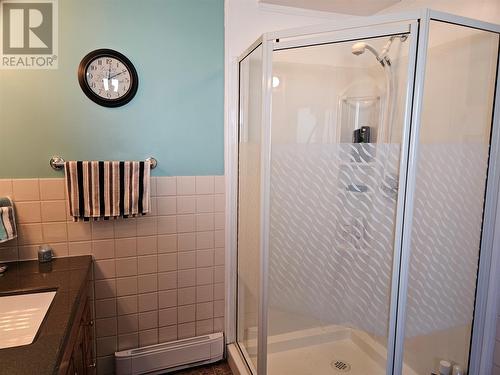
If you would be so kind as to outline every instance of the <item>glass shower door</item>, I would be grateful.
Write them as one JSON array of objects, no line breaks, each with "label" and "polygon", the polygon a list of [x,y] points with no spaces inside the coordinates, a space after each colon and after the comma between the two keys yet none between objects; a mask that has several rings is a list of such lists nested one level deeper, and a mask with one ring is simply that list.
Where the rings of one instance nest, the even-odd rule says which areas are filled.
[{"label": "glass shower door", "polygon": [[403,375],[424,375],[437,372],[442,360],[446,367],[459,366],[467,374],[472,330],[479,254],[480,249],[494,98],[499,50],[499,34],[463,26],[432,20],[430,24],[421,124],[418,139],[418,156],[410,250],[409,275],[404,346],[404,360],[409,366],[403,370]]},{"label": "glass shower door", "polygon": [[399,247],[395,247],[398,211],[403,193],[399,193],[401,162],[408,129],[408,96],[412,82],[412,41],[408,32],[356,39],[349,37],[334,43],[303,45],[297,48],[282,48],[277,42],[273,57],[270,206],[268,306],[267,373],[271,375],[321,375],[348,371],[352,374],[384,374],[391,365],[390,326],[394,264],[398,264]]},{"label": "glass shower door", "polygon": [[238,176],[238,211],[237,244],[238,251],[237,268],[237,343],[250,368],[254,373],[257,366],[258,326],[258,311],[260,300],[260,208],[261,143],[262,71],[262,47],[260,44],[240,62],[239,68],[240,72],[239,123]]}]

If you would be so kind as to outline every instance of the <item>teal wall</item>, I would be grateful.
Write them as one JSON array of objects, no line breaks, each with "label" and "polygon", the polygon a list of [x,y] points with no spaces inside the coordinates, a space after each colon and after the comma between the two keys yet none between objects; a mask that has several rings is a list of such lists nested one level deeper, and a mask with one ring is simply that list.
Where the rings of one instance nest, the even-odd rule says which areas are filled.
[{"label": "teal wall", "polygon": [[[223,175],[223,51],[224,9],[223,0],[59,0],[59,70],[0,70],[0,178],[43,177],[62,176],[61,172],[55,172],[47,165],[51,155],[58,154],[69,160],[97,160],[142,159],[151,155],[158,159],[159,165],[154,175]],[[80,61],[88,52],[100,48],[110,48],[122,52],[134,63],[139,75],[139,89],[135,98],[127,105],[117,108],[104,108],[89,100],[80,89],[76,72]]]}]

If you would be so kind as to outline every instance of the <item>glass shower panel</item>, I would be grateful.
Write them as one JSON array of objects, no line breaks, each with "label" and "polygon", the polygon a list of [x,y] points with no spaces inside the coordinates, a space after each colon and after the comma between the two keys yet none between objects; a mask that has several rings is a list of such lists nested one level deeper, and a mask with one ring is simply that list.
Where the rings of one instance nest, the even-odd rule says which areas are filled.
[{"label": "glass shower panel", "polygon": [[238,217],[237,240],[238,253],[237,260],[237,341],[242,352],[250,366],[257,367],[258,313],[259,300],[260,260],[260,180],[261,129],[262,85],[262,47],[259,46],[240,62],[239,131],[238,168]]},{"label": "glass shower panel", "polygon": [[498,35],[494,33],[431,20],[420,133],[412,231],[404,349],[405,375],[427,375],[438,370],[440,361],[444,360],[466,369],[468,362],[475,294],[486,179],[499,41]]},{"label": "glass shower panel", "polygon": [[[268,336],[268,375],[320,375],[350,370],[357,374],[386,375],[387,341],[399,170],[406,95],[409,45],[405,34],[275,51],[273,57],[272,129]],[[387,56],[381,55],[384,47],[389,51]]]}]

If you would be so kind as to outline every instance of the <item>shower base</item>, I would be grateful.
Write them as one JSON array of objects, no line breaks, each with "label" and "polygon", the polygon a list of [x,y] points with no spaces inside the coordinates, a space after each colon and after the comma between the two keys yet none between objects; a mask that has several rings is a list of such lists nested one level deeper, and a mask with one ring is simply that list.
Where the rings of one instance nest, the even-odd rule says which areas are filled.
[{"label": "shower base", "polygon": [[[386,348],[370,335],[363,331],[339,325],[318,326],[317,322],[302,320],[299,325],[300,329],[292,331],[287,326],[291,321],[297,324],[298,320],[277,319],[275,324],[271,325],[271,334],[268,338],[268,375],[333,375],[338,374],[361,375],[386,375]],[[254,358],[256,354],[256,340],[249,340],[247,349],[246,356]],[[404,364],[404,375],[418,375],[409,367]],[[278,313],[274,315],[283,318],[282,313]],[[250,336],[253,333],[250,327]]]},{"label": "shower base", "polygon": [[[283,374],[292,375],[330,375],[339,374],[362,375],[386,375],[386,348],[364,332],[340,326],[329,326],[327,327],[310,329],[269,337],[268,374],[273,375]],[[404,375],[417,375],[413,370],[405,365]]]},{"label": "shower base", "polygon": [[[349,339],[344,339],[333,342],[293,349],[285,351],[272,353],[268,358],[268,374],[304,375],[308,374],[313,375],[349,374],[356,375],[365,375],[369,374],[378,375],[385,375],[385,369],[375,361],[364,353],[362,349]],[[335,363],[341,363],[347,365],[346,370],[335,367]]]}]

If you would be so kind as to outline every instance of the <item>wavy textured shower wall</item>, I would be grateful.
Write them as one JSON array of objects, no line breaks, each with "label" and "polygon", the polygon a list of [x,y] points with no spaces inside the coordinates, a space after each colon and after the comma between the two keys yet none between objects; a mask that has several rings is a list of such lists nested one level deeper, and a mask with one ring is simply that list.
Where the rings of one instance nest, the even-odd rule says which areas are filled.
[{"label": "wavy textured shower wall", "polygon": [[335,145],[312,145],[274,146],[272,157],[270,260],[270,302],[273,307],[312,317],[327,324],[340,324],[351,325],[379,335],[385,335],[387,327],[393,244],[396,198],[392,180],[398,176],[400,145],[374,144],[358,145],[340,144]]},{"label": "wavy textured shower wall", "polygon": [[488,151],[487,145],[480,143],[467,144],[421,144],[416,186],[410,267],[410,283],[407,311],[407,337],[423,334],[456,326],[470,324],[472,320],[476,278],[475,270],[478,263]]},{"label": "wavy textured shower wall", "polygon": [[[270,275],[270,302],[272,307],[308,316],[329,324],[345,324],[382,336],[386,335],[387,327],[396,202],[393,181],[399,167],[399,145],[366,145],[366,150],[374,157],[368,162],[352,162],[353,145],[314,145],[274,146],[272,164]],[[481,202],[483,196],[487,150],[484,144],[422,145],[420,156],[412,243],[413,251],[410,278],[412,286],[419,286],[410,290],[408,316],[407,337],[423,335],[431,332],[470,324],[472,317],[472,304],[475,288],[475,275],[470,272],[477,263],[480,227],[482,219]],[[368,188],[368,192],[354,192],[346,190],[346,186],[360,184]],[[428,270],[440,268],[442,272],[431,272],[441,280],[428,280]],[[356,224],[360,232],[350,231]],[[443,288],[429,287],[437,284]]]}]

